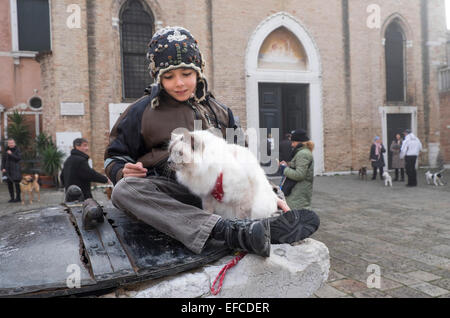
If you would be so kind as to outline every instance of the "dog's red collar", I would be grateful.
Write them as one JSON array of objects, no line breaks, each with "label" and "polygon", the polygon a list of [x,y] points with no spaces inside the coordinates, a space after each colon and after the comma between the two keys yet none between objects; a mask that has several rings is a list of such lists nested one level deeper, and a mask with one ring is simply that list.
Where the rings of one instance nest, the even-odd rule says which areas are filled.
[{"label": "dog's red collar", "polygon": [[223,196],[224,196],[223,185],[223,173],[219,173],[221,174],[217,177],[215,185],[211,193],[211,194],[217,201],[222,202]]}]

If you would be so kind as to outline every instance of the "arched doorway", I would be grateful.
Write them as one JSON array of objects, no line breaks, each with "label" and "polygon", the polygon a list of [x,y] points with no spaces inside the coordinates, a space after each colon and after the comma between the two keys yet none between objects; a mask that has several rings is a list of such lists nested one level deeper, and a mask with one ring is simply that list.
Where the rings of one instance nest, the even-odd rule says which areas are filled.
[{"label": "arched doorway", "polygon": [[311,139],[316,145],[314,152],[315,164],[315,174],[324,173],[323,142],[322,96],[321,75],[321,66],[319,52],[312,38],[302,24],[286,12],[280,12],[267,18],[256,28],[249,41],[246,54],[246,84],[247,128],[279,128],[280,137],[292,129],[301,127],[307,129]]}]

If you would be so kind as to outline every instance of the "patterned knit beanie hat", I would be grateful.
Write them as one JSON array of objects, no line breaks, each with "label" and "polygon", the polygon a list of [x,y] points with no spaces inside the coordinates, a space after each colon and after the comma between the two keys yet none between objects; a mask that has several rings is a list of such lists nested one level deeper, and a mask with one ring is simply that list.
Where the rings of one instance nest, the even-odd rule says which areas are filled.
[{"label": "patterned knit beanie hat", "polygon": [[146,92],[152,94],[152,107],[158,106],[159,102],[159,94],[161,90],[161,75],[168,71],[179,68],[189,68],[193,69],[198,73],[197,88],[194,97],[197,102],[204,100],[207,92],[207,84],[206,79],[203,74],[205,64],[198,46],[198,42],[194,38],[189,31],[181,27],[165,27],[154,34],[148,46],[147,58],[150,60],[149,68],[151,76],[155,79],[155,83],[151,85],[151,91],[146,88]]}]

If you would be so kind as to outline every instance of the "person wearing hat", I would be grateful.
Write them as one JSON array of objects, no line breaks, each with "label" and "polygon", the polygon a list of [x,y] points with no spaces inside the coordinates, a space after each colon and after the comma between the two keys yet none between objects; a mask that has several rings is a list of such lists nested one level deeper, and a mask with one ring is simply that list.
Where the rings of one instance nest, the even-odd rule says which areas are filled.
[{"label": "person wearing hat", "polygon": [[383,172],[385,164],[383,153],[387,152],[386,151],[383,145],[379,136],[376,136],[370,150],[370,159],[373,169],[373,173],[372,180],[375,180],[377,175],[377,170],[379,170],[380,179],[384,180],[383,179]]},{"label": "person wearing hat", "polygon": [[311,202],[313,186],[314,170],[314,162],[312,152],[314,148],[314,143],[309,138],[306,131],[302,129],[297,129],[291,132],[291,143],[293,150],[289,164],[284,161],[280,162],[280,166],[283,171],[283,175],[296,183],[286,198],[286,202],[290,208],[299,209],[309,209],[311,206]]},{"label": "person wearing hat", "polygon": [[405,160],[405,168],[408,179],[406,186],[411,187],[417,186],[417,177],[416,166],[415,168],[417,158],[419,154],[422,149],[422,145],[419,139],[407,128],[404,132],[405,138],[401,148],[400,154],[400,158]]},{"label": "person wearing hat", "polygon": [[[116,207],[133,215],[138,219],[177,240],[195,253],[200,254],[210,238],[222,241],[231,249],[242,250],[265,257],[270,256],[270,244],[295,242],[311,235],[319,227],[319,219],[313,211],[303,212],[289,209],[284,201],[279,200],[278,205],[286,212],[280,216],[261,220],[229,220],[203,210],[201,199],[177,182],[175,174],[167,163],[169,155],[167,147],[174,129],[183,128],[193,132],[195,121],[201,121],[201,129],[216,128],[221,130],[224,138],[227,128],[238,128],[231,110],[217,101],[207,89],[207,83],[204,73],[204,61],[197,42],[187,29],[180,27],[166,27],[156,32],[149,43],[147,57],[150,61],[149,69],[154,81],[145,91],[144,96],[129,106],[116,122],[110,134],[110,142],[105,151],[105,172],[115,186],[112,193],[112,202]],[[308,218],[300,218],[300,213],[306,213]]]},{"label": "person wearing hat", "polygon": [[403,140],[400,133],[397,133],[394,139],[391,144],[390,149],[392,153],[392,168],[395,169],[395,179],[392,181],[398,181],[399,179],[399,171],[400,169],[401,178],[402,183],[404,181],[405,169],[405,164],[404,159],[401,159],[400,156],[401,147],[403,143]]}]

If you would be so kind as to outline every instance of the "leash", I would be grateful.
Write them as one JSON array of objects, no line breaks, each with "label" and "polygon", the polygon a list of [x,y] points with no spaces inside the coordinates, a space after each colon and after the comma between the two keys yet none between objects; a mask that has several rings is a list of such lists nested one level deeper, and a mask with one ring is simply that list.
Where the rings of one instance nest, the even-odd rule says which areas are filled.
[{"label": "leash", "polygon": [[[220,291],[221,290],[226,273],[229,269],[235,266],[247,253],[245,252],[239,252],[235,258],[234,258],[223,267],[215,279],[213,283],[211,288],[211,292],[213,295],[217,295]],[[219,278],[220,278],[219,284],[217,290],[215,288],[216,283]]]}]

